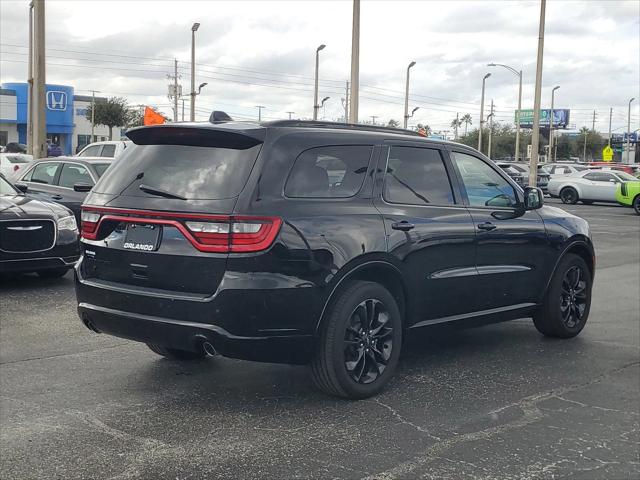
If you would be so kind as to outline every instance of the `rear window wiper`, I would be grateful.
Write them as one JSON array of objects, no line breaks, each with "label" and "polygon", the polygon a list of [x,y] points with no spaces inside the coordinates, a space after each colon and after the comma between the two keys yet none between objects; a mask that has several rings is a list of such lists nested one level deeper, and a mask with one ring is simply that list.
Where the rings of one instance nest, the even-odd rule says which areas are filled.
[{"label": "rear window wiper", "polygon": [[187,200],[187,198],[180,195],[176,194],[157,188],[145,185],[146,184],[140,184],[138,188],[146,193],[163,197],[168,198],[174,199]]}]

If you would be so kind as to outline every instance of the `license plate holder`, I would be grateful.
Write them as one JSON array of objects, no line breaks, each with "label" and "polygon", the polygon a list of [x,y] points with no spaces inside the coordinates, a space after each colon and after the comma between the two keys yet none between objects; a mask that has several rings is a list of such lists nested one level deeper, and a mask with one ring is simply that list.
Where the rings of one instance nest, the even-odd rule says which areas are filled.
[{"label": "license plate holder", "polygon": [[161,232],[161,227],[157,225],[143,224],[129,224],[127,227],[123,248],[128,250],[143,251],[154,251],[158,249]]}]

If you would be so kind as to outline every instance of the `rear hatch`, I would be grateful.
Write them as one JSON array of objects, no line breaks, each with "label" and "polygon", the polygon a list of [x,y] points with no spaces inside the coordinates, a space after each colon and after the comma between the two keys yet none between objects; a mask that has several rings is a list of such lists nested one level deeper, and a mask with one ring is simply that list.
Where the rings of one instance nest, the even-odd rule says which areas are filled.
[{"label": "rear hatch", "polygon": [[220,129],[208,126],[158,126],[133,130],[127,134],[135,144],[126,149],[98,182],[86,200],[82,214],[82,231],[84,254],[81,273],[84,278],[103,283],[107,286],[158,290],[186,295],[207,296],[215,293],[224,273],[229,252],[246,251],[262,247],[277,225],[269,219],[232,217],[237,199],[251,173],[262,146],[264,129],[253,128],[249,132]]}]

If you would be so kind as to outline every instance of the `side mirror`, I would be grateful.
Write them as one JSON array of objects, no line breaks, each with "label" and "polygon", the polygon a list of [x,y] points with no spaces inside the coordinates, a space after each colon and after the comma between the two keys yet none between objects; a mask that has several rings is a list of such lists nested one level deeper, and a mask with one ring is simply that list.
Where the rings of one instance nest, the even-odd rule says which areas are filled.
[{"label": "side mirror", "polygon": [[524,206],[525,210],[533,210],[541,208],[544,204],[544,196],[542,191],[540,188],[527,186],[524,190]]},{"label": "side mirror", "polygon": [[73,190],[77,192],[89,192],[93,187],[94,186],[87,183],[75,183],[73,186]]},{"label": "side mirror", "polygon": [[28,185],[24,183],[16,183],[14,186],[22,193],[27,193],[28,189]]}]

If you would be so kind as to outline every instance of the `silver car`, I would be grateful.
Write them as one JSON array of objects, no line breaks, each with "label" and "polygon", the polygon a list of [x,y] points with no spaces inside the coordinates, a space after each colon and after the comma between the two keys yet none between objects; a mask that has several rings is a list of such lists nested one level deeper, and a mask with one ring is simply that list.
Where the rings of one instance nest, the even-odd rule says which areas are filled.
[{"label": "silver car", "polygon": [[589,204],[595,201],[610,202],[616,202],[615,192],[618,184],[627,181],[638,181],[635,177],[624,172],[616,171],[587,170],[571,174],[552,177],[548,184],[548,193],[554,197],[558,197],[566,204],[574,204],[580,201],[585,204]]}]

